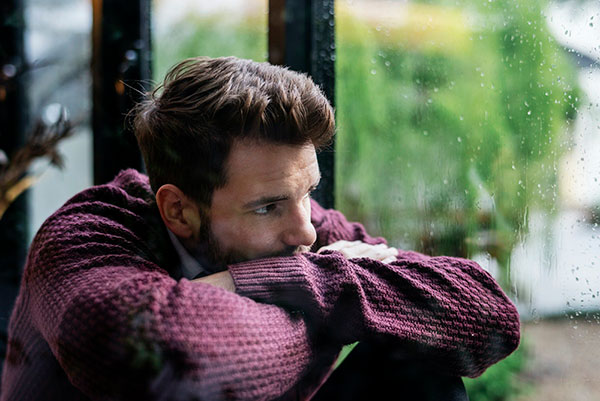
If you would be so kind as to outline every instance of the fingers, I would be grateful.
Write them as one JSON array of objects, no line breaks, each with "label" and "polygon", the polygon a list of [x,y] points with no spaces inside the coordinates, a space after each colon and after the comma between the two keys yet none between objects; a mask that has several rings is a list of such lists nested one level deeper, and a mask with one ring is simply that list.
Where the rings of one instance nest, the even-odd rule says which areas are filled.
[{"label": "fingers", "polygon": [[396,256],[390,256],[382,260],[382,263],[390,263],[396,260]]},{"label": "fingers", "polygon": [[359,241],[351,241],[341,240],[325,246],[319,249],[317,253],[322,253],[322,251],[329,250],[341,251],[343,253],[344,250],[348,250],[356,246],[358,244],[363,242]]},{"label": "fingers", "polygon": [[373,245],[365,243],[361,241],[349,241],[341,240],[326,246],[319,249],[317,253],[321,253],[326,250],[333,250],[341,252],[347,259],[365,257],[380,261],[384,263],[388,263],[395,260],[398,252],[396,248],[387,246],[386,244],[381,244]]},{"label": "fingers", "polygon": [[355,241],[351,242],[349,241],[342,240],[335,242],[326,246],[322,247],[319,251],[327,249],[332,250],[339,250],[353,246],[353,244],[361,241]]}]

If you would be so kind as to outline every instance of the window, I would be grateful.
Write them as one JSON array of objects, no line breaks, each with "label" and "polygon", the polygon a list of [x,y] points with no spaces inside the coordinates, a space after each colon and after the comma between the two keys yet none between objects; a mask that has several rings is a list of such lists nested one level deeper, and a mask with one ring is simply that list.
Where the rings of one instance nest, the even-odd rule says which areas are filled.
[{"label": "window", "polygon": [[42,159],[33,164],[32,171],[41,175],[30,191],[29,210],[30,215],[29,242],[43,221],[69,198],[79,191],[92,185],[91,84],[91,74],[90,70],[92,11],[90,2],[83,0],[71,0],[52,2],[30,0],[25,2],[25,41],[26,57],[29,67],[27,75],[28,88],[27,95],[29,105],[30,127],[32,121],[40,118],[48,125],[57,119],[60,113],[66,113],[70,120],[77,123],[74,135],[59,144],[59,151],[64,157],[64,169],[48,168],[48,159]]},{"label": "window", "polygon": [[598,153],[597,52],[598,6],[593,2],[500,1],[344,1],[337,2],[337,94],[338,141],[336,150],[337,206],[352,218],[367,222],[371,231],[381,233],[396,245],[433,254],[448,254],[473,258],[496,277],[519,307],[524,324],[523,347],[508,360],[490,369],[489,379],[466,383],[472,400],[485,399],[480,381],[503,382],[503,391],[517,393],[532,385],[534,399],[584,399],[586,394],[600,395],[592,360],[597,360],[600,276],[598,272]]}]

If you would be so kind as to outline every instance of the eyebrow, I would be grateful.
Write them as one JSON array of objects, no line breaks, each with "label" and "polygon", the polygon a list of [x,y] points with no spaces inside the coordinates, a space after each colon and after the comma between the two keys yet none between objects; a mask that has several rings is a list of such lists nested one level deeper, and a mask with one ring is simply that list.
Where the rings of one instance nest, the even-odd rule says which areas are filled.
[{"label": "eyebrow", "polygon": [[[249,210],[257,208],[264,205],[278,202],[288,200],[290,196],[286,195],[278,195],[274,196],[266,196],[250,201],[246,203],[242,206],[243,209],[247,209]],[[317,188],[319,184],[321,179],[320,173],[319,176],[315,184],[312,185],[309,190],[311,192]]]},{"label": "eyebrow", "polygon": [[283,195],[279,195],[277,196],[267,196],[245,203],[243,206],[244,209],[254,209],[264,205],[281,201],[288,200],[290,196]]}]

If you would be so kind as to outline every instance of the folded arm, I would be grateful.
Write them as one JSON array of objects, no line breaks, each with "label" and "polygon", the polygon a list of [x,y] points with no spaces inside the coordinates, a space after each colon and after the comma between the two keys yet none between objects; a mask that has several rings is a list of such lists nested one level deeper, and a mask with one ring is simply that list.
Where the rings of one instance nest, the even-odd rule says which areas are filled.
[{"label": "folded arm", "polygon": [[278,258],[249,262],[229,267],[238,292],[259,301],[281,305],[289,309],[302,311],[312,328],[320,333],[327,333],[331,341],[346,344],[361,340],[381,341],[402,348],[407,358],[429,360],[444,373],[457,376],[478,376],[489,366],[511,353],[519,344],[519,319],[516,309],[491,277],[474,262],[457,258],[440,257],[434,258],[411,252],[400,252],[397,261],[387,264],[367,258],[347,259],[334,250],[324,254],[309,253],[289,258]]}]

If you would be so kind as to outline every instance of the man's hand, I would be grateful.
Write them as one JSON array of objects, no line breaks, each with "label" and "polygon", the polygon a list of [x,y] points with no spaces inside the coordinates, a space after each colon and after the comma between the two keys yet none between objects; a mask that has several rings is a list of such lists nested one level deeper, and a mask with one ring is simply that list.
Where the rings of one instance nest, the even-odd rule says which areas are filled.
[{"label": "man's hand", "polygon": [[326,250],[333,250],[341,252],[347,259],[364,257],[380,261],[384,263],[388,263],[395,260],[398,253],[397,249],[384,244],[372,245],[359,241],[349,241],[341,240],[320,248],[317,253],[321,253]]},{"label": "man's hand", "polygon": [[222,288],[235,293],[235,287],[234,282],[231,275],[229,271],[226,270],[221,272],[215,273],[207,276],[192,280],[194,282],[200,282]]}]

